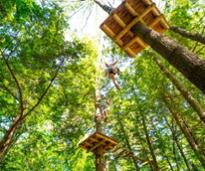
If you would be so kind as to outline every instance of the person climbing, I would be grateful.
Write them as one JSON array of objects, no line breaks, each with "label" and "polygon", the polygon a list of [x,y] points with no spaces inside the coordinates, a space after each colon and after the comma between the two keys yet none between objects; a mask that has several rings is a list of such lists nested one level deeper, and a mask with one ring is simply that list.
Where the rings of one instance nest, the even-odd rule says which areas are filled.
[{"label": "person climbing", "polygon": [[106,67],[107,67],[106,70],[106,74],[108,78],[112,79],[113,82],[115,86],[119,91],[120,89],[120,87],[116,79],[116,75],[118,74],[119,76],[120,71],[118,67],[116,67],[116,64],[119,62],[117,61],[113,62],[115,63],[109,64],[105,63]]}]

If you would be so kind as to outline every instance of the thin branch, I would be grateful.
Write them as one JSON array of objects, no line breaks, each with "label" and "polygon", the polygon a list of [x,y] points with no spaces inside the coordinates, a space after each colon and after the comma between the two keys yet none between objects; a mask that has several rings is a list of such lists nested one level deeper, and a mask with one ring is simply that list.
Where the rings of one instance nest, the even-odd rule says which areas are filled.
[{"label": "thin branch", "polygon": [[197,54],[202,51],[205,47],[204,45],[203,47],[201,47],[198,51],[194,52]]},{"label": "thin branch", "polygon": [[[14,73],[13,70],[12,70],[10,65],[3,52],[1,50],[1,53],[2,57],[5,62],[8,69],[13,79],[14,80],[18,90],[19,94],[20,109],[20,111],[23,111],[24,110],[23,103],[23,97],[21,88],[19,82]],[[19,112],[22,113],[24,112]]]},{"label": "thin branch", "polygon": [[56,78],[62,65],[63,65],[64,60],[62,60],[55,73],[49,84],[45,90],[39,98],[37,102],[35,103],[33,107],[30,108],[32,109],[27,110],[29,111],[25,113],[23,117],[24,120],[26,116],[27,117],[33,110],[34,112],[34,110],[41,102],[46,95],[52,84]]},{"label": "thin branch", "polygon": [[[194,53],[196,49],[199,44],[198,40],[192,50]],[[205,30],[205,26],[204,26],[201,32],[201,34],[203,34]]]},{"label": "thin branch", "polygon": [[15,100],[19,101],[18,97],[4,84],[2,83],[1,85],[2,89],[6,90]]}]

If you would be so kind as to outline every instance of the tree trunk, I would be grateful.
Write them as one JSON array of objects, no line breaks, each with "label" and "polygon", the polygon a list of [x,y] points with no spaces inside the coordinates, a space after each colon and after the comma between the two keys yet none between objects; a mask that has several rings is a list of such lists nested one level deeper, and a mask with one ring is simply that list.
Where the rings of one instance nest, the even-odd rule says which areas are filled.
[{"label": "tree trunk", "polygon": [[[166,160],[170,168],[170,170],[174,171],[172,170],[174,170],[169,160],[170,155],[169,158],[166,154],[166,149],[167,149],[165,145],[167,144],[164,144],[162,139],[161,138],[160,133],[157,129],[154,123],[152,121],[151,124],[153,129],[154,129],[156,137],[158,140],[157,141],[161,144],[160,148],[160,152],[161,156],[163,156]],[[176,165],[178,166],[177,162]]]},{"label": "tree trunk", "polygon": [[176,123],[179,127],[182,132],[186,138],[188,142],[195,154],[198,158],[204,168],[205,168],[205,157],[203,151],[203,149],[201,149],[199,144],[198,143],[191,130],[186,123],[181,117],[172,107],[170,104],[168,99],[166,98],[164,98],[164,101],[166,105],[173,117]]},{"label": "tree trunk", "polygon": [[[164,58],[172,65],[177,69],[191,82],[197,87],[204,93],[205,93],[205,61],[200,59],[199,59],[197,55],[189,51],[186,47],[182,46],[178,43],[171,39],[161,34],[146,26],[145,24],[139,22],[131,29],[134,34],[134,35],[138,36],[148,44],[153,49],[157,52]],[[96,3],[105,11],[110,15],[113,9],[111,7],[101,4],[99,1],[95,0],[95,4]]]},{"label": "tree trunk", "polygon": [[144,153],[146,160],[150,161],[149,162],[150,170],[153,171],[154,171],[154,168],[152,163],[150,159],[149,158],[148,153],[149,155],[149,151],[147,151],[147,148],[144,148],[144,142],[143,144],[144,140],[140,134],[139,128],[140,129],[138,125],[139,123],[139,121],[137,117],[135,118],[134,118],[136,122],[135,127],[135,134],[137,134],[138,139],[139,137],[138,141],[140,142],[140,146],[141,145],[143,150],[142,150]]},{"label": "tree trunk", "polygon": [[165,114],[164,117],[169,128],[172,134],[174,142],[176,143],[177,147],[178,148],[183,159],[187,167],[188,171],[192,171],[191,166],[187,158],[186,159],[186,155],[185,155],[183,150],[180,144],[176,135],[175,131],[169,123]]},{"label": "tree trunk", "polygon": [[172,40],[167,37],[162,35],[155,31],[149,28],[145,25],[141,23],[137,23],[132,29],[135,35],[139,36],[141,38],[157,52],[163,57],[172,65],[176,68],[188,79],[194,84],[204,93],[205,93],[205,61],[198,58],[195,54],[191,52],[186,48],[180,45],[176,42]]},{"label": "tree trunk", "polygon": [[169,70],[164,67],[158,59],[154,58],[153,58],[155,62],[159,67],[162,72],[176,87],[181,94],[186,100],[189,104],[197,113],[200,119],[204,124],[205,122],[205,111],[197,101],[198,100],[194,99],[186,89],[177,79]]},{"label": "tree trunk", "polygon": [[7,131],[2,140],[0,143],[0,161],[2,161],[10,145],[12,144],[14,135],[17,129],[21,123],[23,119],[23,113],[20,113],[14,120],[8,131]]},{"label": "tree trunk", "polygon": [[142,122],[144,131],[146,138],[147,144],[151,154],[153,161],[154,170],[157,171],[159,171],[160,170],[158,165],[157,160],[155,155],[154,150],[152,146],[151,142],[147,128],[146,122],[143,113],[142,115]]},{"label": "tree trunk", "polygon": [[165,155],[166,160],[169,166],[171,171],[174,171],[174,169],[170,162],[168,157]]},{"label": "tree trunk", "polygon": [[104,148],[100,147],[95,151],[95,163],[96,171],[105,171],[106,166],[106,162],[104,156],[103,149]]},{"label": "tree trunk", "polygon": [[205,36],[204,36],[201,34],[197,33],[193,33],[183,29],[176,26],[171,26],[170,29],[172,31],[179,34],[184,37],[191,39],[191,40],[199,42],[205,45]]},{"label": "tree trunk", "polygon": [[[131,153],[133,151],[129,141],[129,139],[124,128],[124,126],[120,119],[119,114],[117,114],[118,123],[119,123],[123,136],[125,139],[125,140],[127,147]],[[140,170],[137,162],[133,154],[132,156],[132,160],[135,167],[136,171],[139,171]]]}]

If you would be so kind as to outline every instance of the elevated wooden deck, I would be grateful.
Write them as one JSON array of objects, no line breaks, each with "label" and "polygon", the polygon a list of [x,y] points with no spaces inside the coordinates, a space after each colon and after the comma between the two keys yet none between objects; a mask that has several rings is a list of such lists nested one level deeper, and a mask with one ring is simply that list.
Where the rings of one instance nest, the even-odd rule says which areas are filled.
[{"label": "elevated wooden deck", "polygon": [[80,143],[80,147],[81,147],[86,150],[88,151],[86,152],[95,152],[95,150],[99,148],[103,149],[102,153],[106,153],[107,152],[113,148],[118,144],[115,140],[110,137],[107,136],[102,133],[98,132],[95,132],[95,133],[91,135],[84,140]]},{"label": "elevated wooden deck", "polygon": [[142,50],[147,47],[147,45],[143,40],[136,36],[135,36],[131,30],[132,27],[139,22],[146,24],[148,26],[156,31],[160,33],[162,33],[169,28],[169,27],[168,23],[164,17],[160,12],[152,1],[153,0],[125,0],[122,4],[118,6],[106,20],[100,26],[103,31],[116,43],[131,57],[133,57]]}]

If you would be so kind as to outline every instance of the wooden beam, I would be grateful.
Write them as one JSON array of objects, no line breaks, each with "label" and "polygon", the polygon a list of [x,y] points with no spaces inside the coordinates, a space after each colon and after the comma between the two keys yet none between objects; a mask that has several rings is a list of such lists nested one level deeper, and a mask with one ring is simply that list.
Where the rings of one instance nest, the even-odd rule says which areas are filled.
[{"label": "wooden beam", "polygon": [[111,143],[116,144],[118,143],[112,139],[111,138],[106,136],[99,133],[96,133],[96,136],[105,140]]},{"label": "wooden beam", "polygon": [[105,24],[101,26],[103,27],[102,28],[105,32],[106,33],[110,36],[113,37],[115,36],[115,33]]},{"label": "wooden beam", "polygon": [[159,21],[163,19],[162,15],[159,16],[148,26],[152,28],[153,27],[159,22],[161,22]]},{"label": "wooden beam", "polygon": [[114,15],[113,13],[113,17],[121,27],[124,27],[122,28],[126,27],[126,25],[122,19],[115,13]]},{"label": "wooden beam", "polygon": [[126,54],[127,52],[129,56],[134,57],[136,55],[130,48],[126,48],[125,50]]},{"label": "wooden beam", "polygon": [[133,38],[130,42],[126,44],[126,45],[122,48],[126,50],[126,49],[130,47],[128,46],[130,46],[135,42],[136,42],[141,46],[144,48],[148,46],[143,42],[145,41],[143,41],[138,37],[134,37],[136,38]]},{"label": "wooden beam", "polygon": [[136,9],[133,9],[131,5],[127,2],[125,2],[124,6],[125,4],[125,6],[128,10],[133,16],[138,16],[138,13],[134,10]]},{"label": "wooden beam", "polygon": [[105,140],[101,140],[103,141],[99,142],[94,146],[90,149],[89,148],[89,152],[92,152],[93,151],[100,146],[105,143]]},{"label": "wooden beam", "polygon": [[118,35],[116,35],[114,39],[116,40],[114,41],[117,41],[127,32],[135,25],[138,21],[143,20],[143,17],[155,8],[155,4],[150,5],[147,9],[146,7],[146,10],[143,12],[145,13],[143,13],[138,17],[137,17],[133,20],[132,21],[132,22],[125,27]]}]

